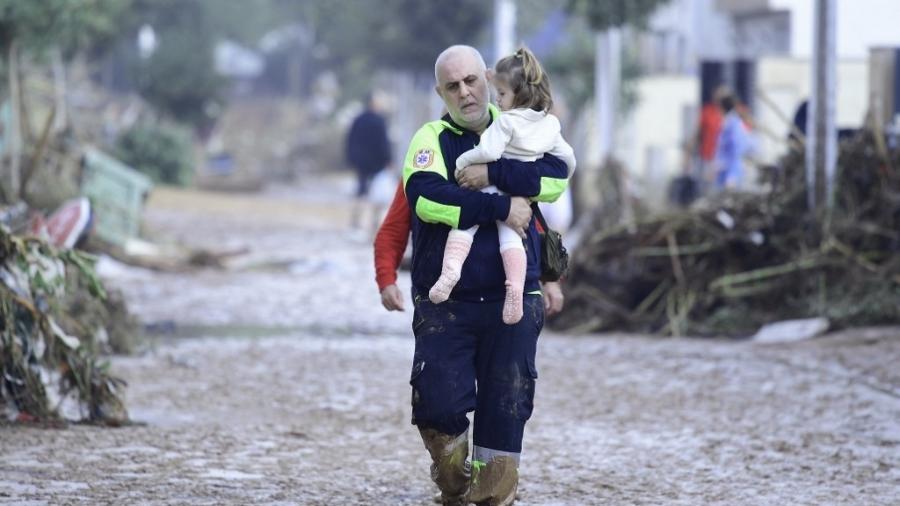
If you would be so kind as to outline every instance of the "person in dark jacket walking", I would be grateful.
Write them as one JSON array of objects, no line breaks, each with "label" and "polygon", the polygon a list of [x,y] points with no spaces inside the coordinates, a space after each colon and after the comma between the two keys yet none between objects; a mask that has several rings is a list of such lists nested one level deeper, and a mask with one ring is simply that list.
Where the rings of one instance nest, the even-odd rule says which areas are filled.
[{"label": "person in dark jacket walking", "polygon": [[[383,107],[382,100],[377,92],[373,92],[366,97],[366,109],[355,118],[349,130],[346,140],[346,161],[356,170],[357,180],[356,201],[353,209],[351,224],[354,228],[362,228],[362,217],[373,178],[388,165],[391,159],[391,149],[387,131],[387,124],[382,112]],[[381,216],[372,216],[373,230]]]}]

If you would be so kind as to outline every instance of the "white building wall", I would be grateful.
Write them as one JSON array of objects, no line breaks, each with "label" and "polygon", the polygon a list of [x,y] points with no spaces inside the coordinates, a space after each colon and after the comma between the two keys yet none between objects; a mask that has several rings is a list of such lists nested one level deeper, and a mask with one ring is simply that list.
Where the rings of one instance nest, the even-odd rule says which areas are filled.
[{"label": "white building wall", "polygon": [[[900,31],[897,26],[900,21],[900,0],[838,0],[837,5],[836,25],[837,34],[836,39],[838,58],[862,58],[867,56],[869,48],[876,46],[900,46]],[[812,54],[813,38],[814,2],[810,0],[769,0],[773,8],[790,9],[792,14],[792,56],[806,58]]]},{"label": "white building wall", "polygon": [[694,76],[651,76],[641,79],[637,85],[641,99],[630,116],[619,129],[617,140],[617,156],[623,163],[631,176],[636,189],[647,199],[647,203],[659,208],[670,178],[681,172],[683,159],[683,143],[691,133],[685,126],[683,119],[686,108],[696,110],[699,97],[699,80]]},{"label": "white building wall", "polygon": [[[756,104],[755,116],[760,131],[771,133],[760,133],[760,148],[759,157],[762,162],[772,163],[783,153],[786,146],[784,141],[790,130],[790,125],[779,117],[779,112],[791,121],[797,108],[809,96],[810,90],[811,69],[809,60],[797,58],[783,58],[771,57],[757,60],[757,95],[764,95],[769,101],[757,99]],[[838,128],[858,128],[862,125],[868,105],[868,65],[866,59],[845,59],[839,61],[837,66],[836,121]]]}]

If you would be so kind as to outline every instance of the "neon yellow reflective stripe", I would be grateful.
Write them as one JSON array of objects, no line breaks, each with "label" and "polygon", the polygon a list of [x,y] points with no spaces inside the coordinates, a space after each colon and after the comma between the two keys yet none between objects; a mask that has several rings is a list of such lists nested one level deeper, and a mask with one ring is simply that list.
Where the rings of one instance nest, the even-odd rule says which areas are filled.
[{"label": "neon yellow reflective stripe", "polygon": [[454,228],[458,228],[461,211],[461,207],[443,204],[429,200],[423,196],[419,196],[416,203],[416,215],[425,222],[432,223],[442,223],[450,226]]},{"label": "neon yellow reflective stripe", "polygon": [[492,121],[497,119],[501,113],[500,109],[493,104],[489,103],[488,106],[489,112],[491,116],[492,120]]},{"label": "neon yellow reflective stripe", "polygon": [[439,134],[445,128],[446,123],[439,121],[434,121],[426,124],[417,131],[411,142],[404,161],[403,176],[404,188],[411,174],[421,171],[435,172],[447,180],[447,169],[440,149]]},{"label": "neon yellow reflective stripe", "polygon": [[479,477],[481,472],[484,467],[486,467],[487,464],[488,463],[473,459],[471,462],[471,477],[473,485],[479,483]]},{"label": "neon yellow reflective stripe", "polygon": [[543,295],[543,292],[540,290],[534,290],[536,291],[529,292],[525,295]]},{"label": "neon yellow reflective stripe", "polygon": [[565,190],[568,184],[568,180],[564,179],[545,177],[541,177],[540,184],[540,192],[533,200],[541,202],[553,202],[557,200]]},{"label": "neon yellow reflective stripe", "polygon": [[440,123],[442,127],[449,130],[458,135],[462,135],[463,131],[450,123],[446,121],[442,120],[441,119]]}]

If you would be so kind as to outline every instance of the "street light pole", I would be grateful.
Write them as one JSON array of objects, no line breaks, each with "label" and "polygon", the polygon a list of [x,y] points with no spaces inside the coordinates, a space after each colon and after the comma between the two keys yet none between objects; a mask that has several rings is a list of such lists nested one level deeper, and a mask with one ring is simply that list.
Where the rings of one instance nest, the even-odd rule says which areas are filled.
[{"label": "street light pole", "polygon": [[807,127],[806,165],[807,198],[810,211],[815,214],[818,205],[824,200],[826,207],[826,224],[834,204],[834,191],[837,151],[837,135],[835,121],[836,47],[835,43],[836,21],[836,0],[816,0],[811,89]]},{"label": "street light pole", "polygon": [[514,0],[495,0],[494,5],[494,62],[505,56],[509,55],[513,52],[515,43],[516,7]]},{"label": "street light pole", "polygon": [[597,148],[598,160],[601,167],[606,163],[607,159],[612,153],[614,141],[615,118],[617,106],[617,100],[621,69],[621,30],[617,28],[611,28],[595,33],[596,48],[595,53],[595,123],[597,130],[596,134],[598,139]]}]

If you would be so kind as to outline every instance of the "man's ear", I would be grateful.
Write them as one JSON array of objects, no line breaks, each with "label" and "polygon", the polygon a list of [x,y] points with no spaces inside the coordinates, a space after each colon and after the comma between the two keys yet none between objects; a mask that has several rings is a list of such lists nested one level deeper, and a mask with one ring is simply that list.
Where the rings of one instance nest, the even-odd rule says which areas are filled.
[{"label": "man's ear", "polygon": [[436,85],[434,89],[437,95],[442,99],[443,99],[443,97],[441,93],[441,89],[439,85]]},{"label": "man's ear", "polygon": [[487,69],[485,74],[487,79],[488,83],[492,83],[495,75],[494,69],[490,68],[488,69]]}]

